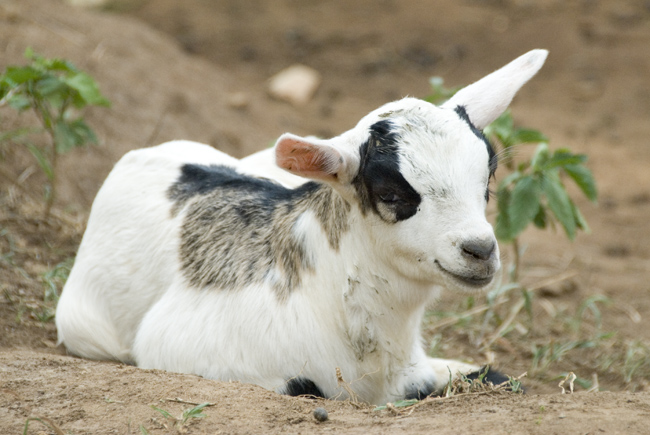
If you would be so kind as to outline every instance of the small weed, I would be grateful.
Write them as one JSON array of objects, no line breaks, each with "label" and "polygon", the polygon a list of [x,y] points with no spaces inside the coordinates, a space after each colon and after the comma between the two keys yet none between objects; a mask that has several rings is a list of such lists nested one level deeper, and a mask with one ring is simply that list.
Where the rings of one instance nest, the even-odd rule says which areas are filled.
[{"label": "small weed", "polygon": [[27,304],[26,307],[29,310],[31,317],[42,323],[50,322],[54,319],[57,304],[59,299],[60,293],[67,279],[73,263],[75,259],[71,257],[58,264],[43,274],[40,278],[44,288],[43,297],[42,301]]},{"label": "small weed", "polygon": [[519,378],[515,378],[508,375],[509,381],[508,380],[509,390],[513,393],[523,393],[523,389],[522,384],[520,380],[521,376]]},{"label": "small weed", "polygon": [[212,405],[209,403],[203,403],[183,411],[182,418],[182,424],[185,424],[188,420],[196,418],[203,418],[207,415],[201,412],[206,407]]},{"label": "small weed", "polygon": [[[212,403],[206,402],[184,410],[179,417],[175,417],[168,411],[152,405],[152,408],[161,414],[167,421],[171,422],[171,426],[175,428],[180,432],[184,431],[185,427],[194,419],[200,419],[207,416],[202,412],[205,407],[214,405]],[[170,428],[165,424],[162,425],[167,429]]]},{"label": "small weed", "polygon": [[626,342],[626,351],[622,369],[625,382],[629,384],[639,371],[645,371],[641,375],[648,378],[650,374],[650,346],[646,343],[637,340]]},{"label": "small weed", "polygon": [[44,291],[44,302],[58,302],[60,292],[68,277],[75,259],[70,257],[43,274],[41,280],[45,288]]},{"label": "small weed", "polygon": [[30,422],[35,421],[39,422],[51,430],[57,435],[65,435],[63,431],[60,429],[56,423],[50,419],[45,417],[37,417],[34,416],[29,418],[25,421],[25,425],[23,431],[23,435],[27,435]]},{"label": "small weed", "polygon": [[586,315],[590,314],[593,318],[594,323],[597,330],[600,330],[602,325],[602,314],[599,305],[607,305],[611,304],[611,300],[603,295],[598,294],[587,298],[580,305],[574,318],[572,319],[571,326],[574,331],[580,330],[583,321]]},{"label": "small weed", "polygon": [[538,373],[543,371],[547,371],[551,363],[561,361],[571,350],[583,347],[585,342],[579,341],[574,341],[558,342],[552,341],[548,344],[538,345],[533,343],[531,347],[531,352],[533,356],[531,369],[533,373]]}]

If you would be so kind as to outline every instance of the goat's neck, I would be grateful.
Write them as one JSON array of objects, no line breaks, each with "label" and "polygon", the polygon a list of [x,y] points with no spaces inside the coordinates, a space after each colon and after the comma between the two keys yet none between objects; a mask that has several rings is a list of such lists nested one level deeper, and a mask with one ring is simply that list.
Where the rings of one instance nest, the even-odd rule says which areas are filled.
[{"label": "goat's neck", "polygon": [[[382,261],[381,256],[366,255],[357,257],[357,261],[348,268],[347,281],[343,295],[344,307],[349,332],[354,335],[360,351],[371,352],[374,340],[381,340],[380,348],[389,350],[398,358],[403,358],[410,353],[414,341],[419,339],[419,327],[427,300],[432,290],[427,286],[413,282],[401,276]],[[342,242],[342,250],[346,250],[346,244]]]},{"label": "goat's neck", "polygon": [[[322,255],[322,264],[315,278],[321,282],[331,282],[328,299],[342,304],[343,323],[357,357],[361,360],[378,349],[387,350],[393,357],[401,359],[408,358],[415,340],[419,340],[419,327],[426,303],[431,297],[432,285],[409,279],[400,274],[389,264],[386,254],[378,251],[369,229],[368,217],[355,205],[348,205],[336,191],[327,185],[317,193],[319,201],[313,201],[311,209],[316,214],[329,241],[332,255]],[[329,303],[323,299],[319,303]]]}]

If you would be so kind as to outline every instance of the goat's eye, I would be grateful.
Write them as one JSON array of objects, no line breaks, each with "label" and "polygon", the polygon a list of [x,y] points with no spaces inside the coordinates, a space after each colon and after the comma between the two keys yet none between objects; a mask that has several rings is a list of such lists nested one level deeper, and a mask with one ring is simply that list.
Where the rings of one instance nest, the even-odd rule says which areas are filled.
[{"label": "goat's eye", "polygon": [[401,200],[400,196],[395,193],[390,192],[392,193],[388,193],[380,195],[379,196],[380,200],[385,203],[389,204],[393,204],[401,201]]}]

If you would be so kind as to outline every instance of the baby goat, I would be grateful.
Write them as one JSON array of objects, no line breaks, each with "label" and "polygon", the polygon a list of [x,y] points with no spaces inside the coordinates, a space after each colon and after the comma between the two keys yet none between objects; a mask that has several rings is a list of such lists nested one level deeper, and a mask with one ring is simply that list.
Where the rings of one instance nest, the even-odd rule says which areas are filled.
[{"label": "baby goat", "polygon": [[[455,361],[428,358],[420,340],[420,324],[426,306],[441,288],[470,293],[489,288],[500,266],[498,247],[491,227],[485,217],[489,180],[497,166],[493,149],[480,131],[506,109],[517,90],[539,70],[548,52],[535,49],[461,91],[440,107],[412,98],[389,103],[366,116],[353,129],[327,141],[284,134],[274,147],[277,166],[295,175],[282,176],[264,160],[265,153],[239,161],[205,145],[180,140],[128,153],[117,163],[95,199],[77,258],[60,300],[55,318],[60,339],[71,353],[89,358],[121,360],[143,367],[197,374],[208,378],[253,383],[281,393],[343,399],[352,393],[365,402],[378,403],[439,393],[452,374],[475,372],[479,367]],[[337,382],[337,368],[349,385],[344,388]]]}]

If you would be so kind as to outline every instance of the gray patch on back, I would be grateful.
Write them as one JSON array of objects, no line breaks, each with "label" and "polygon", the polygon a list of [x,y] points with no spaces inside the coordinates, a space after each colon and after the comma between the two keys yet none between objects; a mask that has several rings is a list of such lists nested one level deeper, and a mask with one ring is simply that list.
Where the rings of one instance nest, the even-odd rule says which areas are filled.
[{"label": "gray patch on back", "polygon": [[226,289],[239,289],[251,284],[269,281],[282,300],[301,282],[301,272],[315,268],[312,257],[306,252],[303,241],[297,238],[292,230],[298,218],[307,211],[312,211],[320,222],[332,249],[338,249],[341,235],[349,229],[347,217],[350,207],[330,186],[313,183],[307,183],[292,190],[271,181],[242,175],[230,168],[221,166],[184,165],[180,179],[168,190],[168,197],[174,202],[172,213],[184,212],[181,233],[180,256],[183,273],[192,285],[200,288],[211,287]]}]

